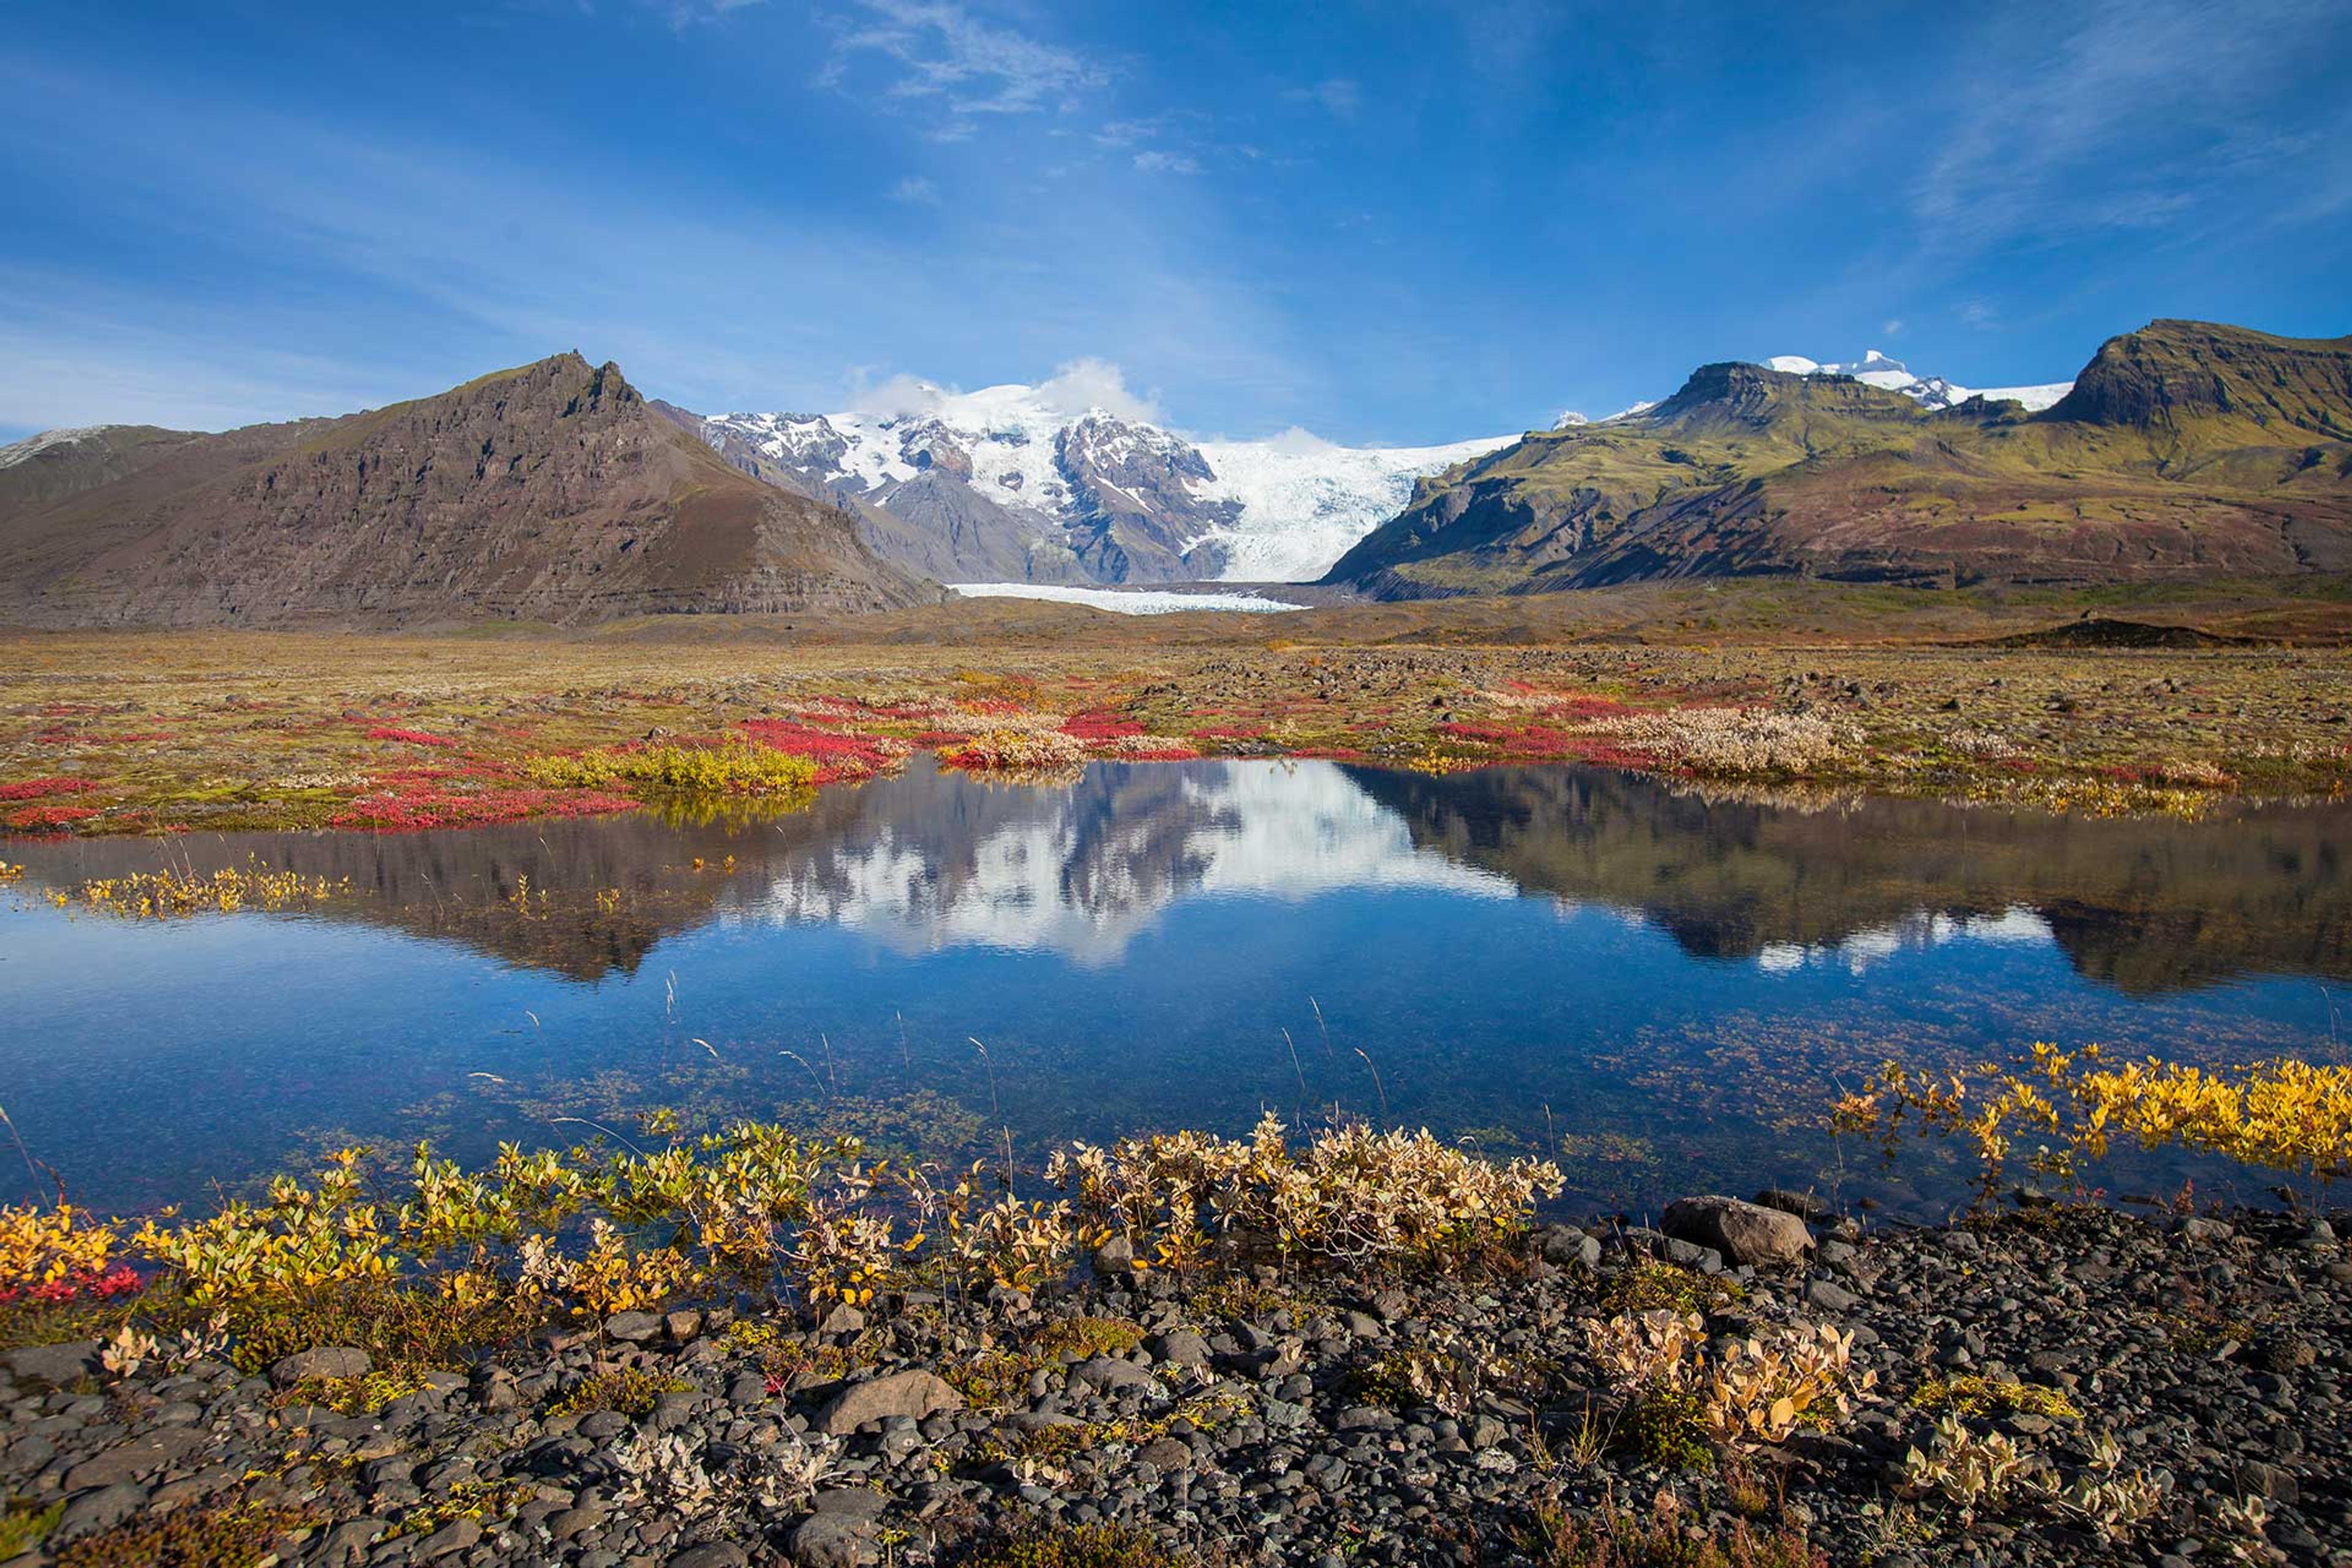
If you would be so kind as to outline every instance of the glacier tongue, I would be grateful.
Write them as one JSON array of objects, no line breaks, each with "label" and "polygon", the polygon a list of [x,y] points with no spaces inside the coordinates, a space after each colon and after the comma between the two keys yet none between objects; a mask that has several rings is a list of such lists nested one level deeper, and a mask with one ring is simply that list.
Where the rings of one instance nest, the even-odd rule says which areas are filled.
[{"label": "glacier tongue", "polygon": [[1239,502],[1235,522],[1207,536],[1223,544],[1228,558],[1222,577],[1229,581],[1310,581],[1320,576],[1361,538],[1403,509],[1417,479],[1518,440],[1516,434],[1422,448],[1349,448],[1302,440],[1299,431],[1269,440],[1202,443],[1200,449],[1216,477],[1203,487],[1204,498]]},{"label": "glacier tongue", "polygon": [[[1089,502],[1106,500],[1155,513],[1185,535],[1185,553],[1209,546],[1225,581],[1304,581],[1318,577],[1360,539],[1403,508],[1417,479],[1511,443],[1516,434],[1424,447],[1355,448],[1340,447],[1296,429],[1263,441],[1193,441],[1128,414],[1074,405],[1044,387],[1006,384],[961,394],[916,383],[900,388],[897,405],[823,416],[744,413],[711,416],[772,459],[817,480],[889,504],[888,491],[931,469],[949,474],[995,504],[1032,519],[1075,547],[1090,522]],[[1121,485],[1129,468],[1173,485],[1149,498]],[[1203,478],[1189,457],[1195,452],[1208,472]]]}]

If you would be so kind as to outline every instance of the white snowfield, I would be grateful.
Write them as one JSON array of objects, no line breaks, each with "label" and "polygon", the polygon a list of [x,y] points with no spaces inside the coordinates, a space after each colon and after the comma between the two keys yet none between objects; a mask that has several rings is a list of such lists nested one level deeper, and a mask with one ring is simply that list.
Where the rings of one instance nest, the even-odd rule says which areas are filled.
[{"label": "white snowfield", "polygon": [[1021,583],[948,584],[957,594],[966,596],[1023,598],[1076,605],[1127,615],[1155,615],[1197,611],[1234,611],[1249,613],[1280,613],[1311,607],[1245,593],[1182,593],[1162,590],[1134,590],[1055,585]]},{"label": "white snowfield", "polygon": [[1507,446],[1520,437],[1502,436],[1433,447],[1398,448],[1347,448],[1295,429],[1267,441],[1200,443],[1199,449],[1217,477],[1198,490],[1203,499],[1236,500],[1242,509],[1235,525],[1205,536],[1223,542],[1229,554],[1223,579],[1256,582],[1311,581],[1320,576],[1366,534],[1404,509],[1417,479]]},{"label": "white snowfield", "polygon": [[1763,362],[1768,369],[1800,375],[1844,375],[1877,387],[1905,394],[1932,408],[1952,407],[1976,395],[1993,401],[2015,400],[2035,413],[2050,407],[2072,390],[2072,381],[2022,386],[1969,388],[1938,376],[1916,376],[1903,363],[1873,348],[1858,363],[1825,364],[1801,356],[1776,355]]},{"label": "white snowfield", "polygon": [[1315,580],[1373,528],[1403,509],[1416,479],[1510,444],[1517,433],[1433,447],[1369,448],[1342,447],[1298,428],[1256,441],[1193,440],[1142,419],[1057,395],[1055,388],[1008,384],[961,394],[920,382],[900,390],[894,411],[854,411],[820,416],[743,412],[712,416],[774,459],[802,468],[819,467],[826,479],[868,492],[918,477],[926,441],[942,436],[971,457],[972,488],[988,500],[1058,527],[1072,521],[1072,500],[1055,458],[1064,433],[1087,420],[1104,422],[1095,450],[1115,459],[1143,448],[1173,455],[1197,451],[1213,477],[1188,481],[1196,500],[1237,503],[1236,520],[1192,541],[1220,542],[1228,553],[1223,579],[1256,582]]}]

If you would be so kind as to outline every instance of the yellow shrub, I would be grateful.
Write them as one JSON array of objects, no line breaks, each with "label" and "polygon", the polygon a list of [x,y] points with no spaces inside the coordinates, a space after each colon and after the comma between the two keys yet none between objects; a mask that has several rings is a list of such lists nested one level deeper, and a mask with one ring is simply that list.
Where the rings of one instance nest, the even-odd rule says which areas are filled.
[{"label": "yellow shrub", "polygon": [[573,756],[549,755],[525,759],[520,769],[528,781],[544,787],[585,788],[633,785],[649,790],[683,795],[787,795],[813,788],[819,768],[811,759],[732,740],[719,745],[664,744],[585,752]]}]

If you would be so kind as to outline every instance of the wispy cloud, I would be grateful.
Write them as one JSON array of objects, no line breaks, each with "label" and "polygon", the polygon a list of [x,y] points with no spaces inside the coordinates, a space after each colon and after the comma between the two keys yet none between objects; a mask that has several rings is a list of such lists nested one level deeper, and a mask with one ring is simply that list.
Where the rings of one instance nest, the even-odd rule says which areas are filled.
[{"label": "wispy cloud", "polygon": [[[680,30],[701,24],[721,21],[730,14],[765,4],[767,0],[640,0],[644,4],[664,15],[673,27]],[[586,0],[583,0],[583,10],[587,9]]]},{"label": "wispy cloud", "polygon": [[1109,81],[1108,70],[1080,53],[976,16],[963,5],[941,0],[859,0],[861,18],[837,34],[820,79],[824,85],[848,89],[864,67],[879,66],[881,100],[929,105],[949,117],[941,131],[946,138],[962,139],[973,133],[974,117],[1025,114],[1063,108]]},{"label": "wispy cloud", "polygon": [[935,183],[926,176],[908,176],[898,181],[887,193],[889,199],[901,204],[936,205],[940,203],[940,195]]},{"label": "wispy cloud", "polygon": [[2105,0],[2085,12],[2035,8],[1992,30],[1982,52],[1958,61],[1960,106],[1946,122],[1910,202],[1930,242],[1978,246],[2014,237],[2047,237],[2097,229],[2161,228],[2176,224],[2228,183],[2275,168],[2297,154],[2294,143],[2263,129],[2274,90],[2343,18],[2337,0]]},{"label": "wispy cloud", "polygon": [[1360,84],[1353,79],[1334,77],[1307,86],[1289,89],[1285,96],[1295,101],[1317,103],[1335,118],[1344,121],[1354,121],[1362,110],[1364,100]]},{"label": "wispy cloud", "polygon": [[[578,166],[510,159],[362,118],[347,127],[280,106],[0,57],[0,94],[24,111],[23,132],[0,156],[0,171],[79,170],[85,209],[184,258],[171,270],[96,268],[0,253],[0,296],[17,303],[0,325],[0,428],[131,420],[204,428],[353,408],[436,391],[499,364],[569,348],[618,361],[646,392],[701,408],[841,407],[849,368],[860,363],[1000,376],[1027,362],[1121,388],[1069,356],[1099,352],[1230,401],[1287,402],[1305,379],[1294,335],[1256,278],[1219,252],[1195,253],[1162,196],[1132,195],[1109,180],[1087,202],[1030,206],[1012,231],[988,217],[986,190],[949,205],[944,175],[876,176],[874,195],[940,202],[959,264],[942,268],[937,235],[917,241],[861,223],[854,198],[823,215],[685,198],[677,189],[614,176]],[[287,150],[265,165],[235,154],[257,146]],[[743,300],[780,302],[746,316]],[[551,275],[547,254],[572,258]]]},{"label": "wispy cloud", "polygon": [[1155,149],[1138,152],[1132,158],[1133,167],[1141,172],[1182,174],[1199,174],[1202,167],[1196,159],[1190,155]]}]

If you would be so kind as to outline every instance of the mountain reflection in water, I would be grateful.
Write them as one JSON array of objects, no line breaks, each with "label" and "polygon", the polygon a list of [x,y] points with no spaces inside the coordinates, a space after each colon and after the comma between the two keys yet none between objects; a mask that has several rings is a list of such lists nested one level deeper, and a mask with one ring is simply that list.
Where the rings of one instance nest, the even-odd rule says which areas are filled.
[{"label": "mountain reflection in water", "polygon": [[[2338,805],[2221,804],[2207,820],[2097,820],[1880,798],[1822,803],[1698,790],[1603,770],[1539,767],[1431,776],[1315,762],[1094,765],[1072,786],[993,785],[918,762],[901,777],[824,792],[798,812],[727,823],[637,816],[411,836],[239,835],[13,845],[27,876],[0,922],[0,979],[16,1028],[0,1048],[10,1112],[91,1199],[184,1197],[208,1174],[240,1180],[342,1138],[434,1137],[457,1153],[547,1135],[551,1118],[680,1103],[707,1118],[779,1111],[915,1144],[970,1139],[995,1100],[1018,1136],[1036,1142],[1192,1121],[1235,1131],[1266,1106],[1293,1117],[1376,1110],[1507,1151],[1560,1140],[1589,1159],[1578,1193],[1632,1203],[1697,1180],[1811,1179],[1828,1158],[1814,1114],[1826,1093],[1893,1051],[1957,1061],[2053,1036],[2205,1058],[2336,1048],[2321,983],[2352,975],[2351,811]],[[42,891],[167,863],[199,871],[252,861],[352,884],[320,910],[143,925],[50,908]],[[966,1037],[988,1039],[987,1081]]]},{"label": "mountain reflection in water", "polygon": [[[823,794],[805,811],[740,824],[673,825],[647,816],[394,836],[252,834],[22,846],[33,879],[58,887],[168,863],[202,870],[249,861],[352,882],[362,895],[327,912],[441,938],[584,980],[636,968],[662,938],[714,920],[835,923],[908,953],[965,943],[1053,952],[1083,963],[1116,963],[1136,934],[1182,899],[1223,895],[1300,900],[1343,889],[1430,889],[1469,897],[1540,896],[1637,914],[1696,958],[1756,960],[1771,968],[1836,956],[1850,961],[1957,933],[2055,942],[2084,974],[2127,990],[2157,991],[2263,973],[2352,978],[2352,812],[2339,805],[2229,805],[2204,820],[2075,818],[1879,797],[1803,805],[1683,787],[1607,770],[1531,766],[1433,776],[1319,762],[1096,765],[1071,787],[991,784],[918,761],[905,776]],[[624,897],[602,911],[590,895],[616,888]]]}]

